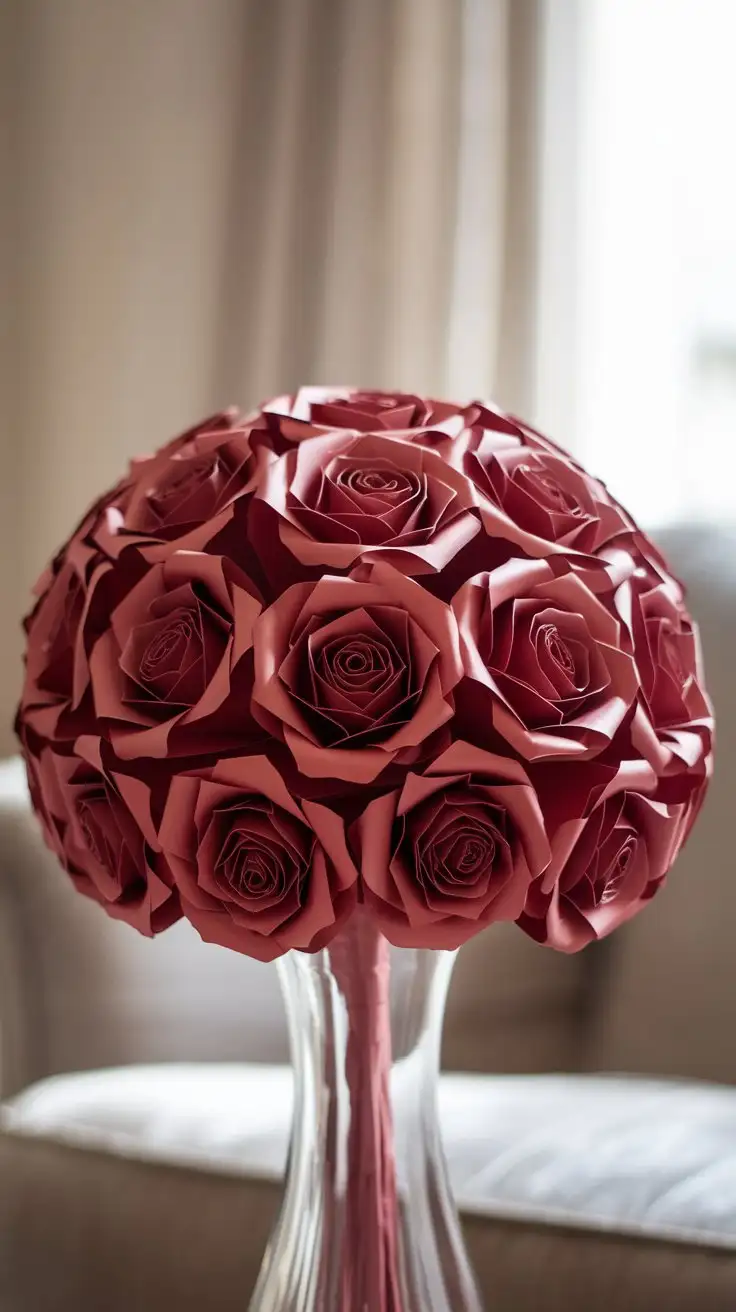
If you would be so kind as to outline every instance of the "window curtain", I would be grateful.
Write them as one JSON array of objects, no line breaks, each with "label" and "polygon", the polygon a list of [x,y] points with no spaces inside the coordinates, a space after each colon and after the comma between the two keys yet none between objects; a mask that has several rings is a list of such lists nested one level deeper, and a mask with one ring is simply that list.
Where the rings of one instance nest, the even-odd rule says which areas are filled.
[{"label": "window curtain", "polygon": [[0,641],[0,751],[13,750],[10,721],[20,679],[19,619],[35,576],[90,500],[119,474],[127,461],[214,408],[233,401],[246,407],[304,382],[350,382],[463,396],[493,391],[503,403],[530,413],[534,349],[538,6],[535,0],[182,0],[63,0],[10,0],[0,8],[4,139],[0,266],[3,308],[0,569],[4,621]]}]

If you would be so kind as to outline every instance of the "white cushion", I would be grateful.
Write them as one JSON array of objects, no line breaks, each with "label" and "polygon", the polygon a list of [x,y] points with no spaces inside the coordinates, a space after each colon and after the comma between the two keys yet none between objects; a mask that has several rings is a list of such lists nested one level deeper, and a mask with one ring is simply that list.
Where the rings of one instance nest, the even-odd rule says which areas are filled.
[{"label": "white cushion", "polygon": [[[455,1193],[461,1210],[491,1216],[515,1216],[618,1232],[736,1249],[736,1091],[715,1086],[593,1077],[492,1077],[443,1074],[440,1087],[440,1119]],[[287,1066],[234,1065],[155,1065],[57,1077],[31,1088],[2,1109],[0,1124],[5,1133],[53,1140],[145,1161],[188,1165],[215,1172],[274,1179],[283,1173],[292,1106],[291,1074]]]}]

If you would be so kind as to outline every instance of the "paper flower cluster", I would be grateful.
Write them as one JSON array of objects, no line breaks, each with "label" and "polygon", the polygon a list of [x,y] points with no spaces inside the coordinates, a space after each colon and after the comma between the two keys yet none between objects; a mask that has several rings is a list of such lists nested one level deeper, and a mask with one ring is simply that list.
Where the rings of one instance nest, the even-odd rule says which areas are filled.
[{"label": "paper flower cluster", "polygon": [[538,941],[569,952],[611,931],[645,905],[660,887],[696,816],[710,772],[713,720],[702,680],[697,636],[679,587],[654,547],[602,485],[541,434],[488,404],[452,405],[407,395],[306,388],[244,417],[232,410],[212,417],[147,458],[134,460],[126,477],[92,508],[36,586],[36,605],[29,618],[26,675],[17,725],[42,832],[78,889],[147,935],[163,930],[183,915],[209,940],[262,959],[324,946],[359,903],[367,907],[388,939],[399,945],[454,948],[493,921],[512,920]]}]

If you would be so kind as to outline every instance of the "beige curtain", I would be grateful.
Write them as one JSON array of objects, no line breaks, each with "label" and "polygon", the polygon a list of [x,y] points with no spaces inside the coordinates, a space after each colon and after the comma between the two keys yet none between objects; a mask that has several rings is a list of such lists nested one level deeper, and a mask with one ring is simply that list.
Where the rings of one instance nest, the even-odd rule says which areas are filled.
[{"label": "beige curtain", "polygon": [[31,581],[87,502],[118,474],[130,455],[148,449],[210,409],[231,401],[246,405],[306,381],[340,381],[462,395],[493,390],[508,404],[528,409],[534,286],[536,0],[212,0],[0,0],[4,141],[0,260],[3,278],[2,446],[0,450],[3,626],[0,636],[0,752],[13,746],[8,724],[20,677],[18,622]]}]

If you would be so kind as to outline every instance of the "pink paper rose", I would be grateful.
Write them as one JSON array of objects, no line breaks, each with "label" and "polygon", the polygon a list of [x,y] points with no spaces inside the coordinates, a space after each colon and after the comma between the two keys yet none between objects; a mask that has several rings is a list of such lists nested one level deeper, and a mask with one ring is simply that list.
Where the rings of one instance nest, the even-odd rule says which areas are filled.
[{"label": "pink paper rose", "polygon": [[[126,552],[117,565],[102,565],[90,585],[89,608],[81,629],[89,655],[89,674],[95,710],[102,732],[121,759],[209,754],[243,744],[254,731],[249,709],[252,674],[251,648],[254,622],[262,607],[248,578],[226,558],[185,551],[172,552],[162,563],[147,566],[142,552]],[[108,610],[106,591],[128,568],[132,571],[132,587]]]},{"label": "pink paper rose", "polygon": [[601,485],[543,434],[488,402],[446,403],[410,394],[306,387],[246,415],[224,410],[176,437],[153,456],[134,459],[125,477],[92,505],[39,581],[28,621],[26,673],[16,725],[44,835],[80,890],[148,934],[164,928],[183,911],[205,937],[267,960],[294,947],[317,951],[360,902],[395,943],[452,948],[494,920],[520,918],[527,933],[564,951],[584,945],[641,908],[658,888],[698,814],[712,770],[713,716],[705,691],[697,637],[681,588],[654,547]]},{"label": "pink paper rose", "polygon": [[550,850],[535,791],[522,765],[509,758],[494,755],[457,741],[420,773],[409,772],[402,787],[371,802],[353,828],[365,890],[364,897],[387,939],[398,945],[455,949],[491,922],[516,919],[524,908],[532,879],[538,878],[550,862]]},{"label": "pink paper rose", "polygon": [[26,623],[26,630],[33,633],[34,640],[28,647],[20,713],[27,726],[50,739],[57,735],[62,736],[72,703],[75,651],[79,626],[85,606],[85,586],[79,573],[69,561],[65,559],[55,574],[41,581],[42,596]]},{"label": "pink paper rose", "polygon": [[226,529],[237,510],[244,511],[264,466],[271,457],[264,446],[253,441],[251,429],[234,409],[215,416],[175,439],[155,455],[136,459],[131,464],[125,498],[111,500],[100,515],[90,536],[96,548],[113,558],[131,544],[174,542],[177,549],[202,550]]},{"label": "pink paper rose", "polygon": [[389,764],[407,764],[419,759],[434,735],[453,717],[452,691],[462,674],[456,625],[450,608],[391,566],[378,563],[348,577],[325,576],[316,583],[293,584],[256,622],[254,633],[255,673],[253,712],[268,731],[288,744],[299,770],[307,776],[335,778],[353,786],[373,782]]},{"label": "pink paper rose", "polygon": [[309,802],[297,803],[268,759],[252,757],[224,760],[203,773],[178,775],[173,781],[158,836],[187,916],[203,938],[268,962],[291,948],[314,951],[328,942],[355,905],[358,873],[347,850],[342,819],[324,806]]},{"label": "pink paper rose", "polygon": [[[219,433],[225,437],[230,433],[248,427],[248,421],[234,405],[213,413],[185,430],[157,449],[156,456],[171,457],[181,454],[196,445],[200,439]],[[133,459],[130,470],[134,473],[145,468],[148,458],[146,456]]]},{"label": "pink paper rose", "polygon": [[[588,767],[571,766],[566,794],[561,790],[559,776],[552,766],[540,767],[537,777],[540,798],[552,844],[552,860],[544,874],[531,888],[519,925],[535,940],[565,952],[577,951],[595,939],[606,936],[637,913],[659,890],[689,830],[688,806],[656,799],[656,774],[644,761],[631,761],[614,768],[592,764]],[[574,810],[574,798],[581,798],[580,810]]]},{"label": "pink paper rose", "polygon": [[179,901],[162,858],[153,820],[151,788],[143,780],[124,774],[112,764],[104,764],[100,740],[93,738],[79,738],[74,756],[62,755],[45,746],[37,758],[30,757],[29,775],[32,795],[43,797],[44,838],[66,869],[77,890],[101,904],[112,917],[122,920],[149,936],[166,929],[182,916]]},{"label": "pink paper rose", "polygon": [[495,570],[472,578],[459,591],[452,605],[458,621],[465,672],[487,695],[478,702],[488,725],[528,761],[556,757],[591,757],[607,749],[635,700],[639,685],[626,629],[592,588],[612,593],[611,579],[604,567],[586,569],[584,577],[561,557],[556,562],[515,558]]},{"label": "pink paper rose", "polygon": [[467,430],[453,448],[453,462],[466,473],[480,491],[480,517],[489,536],[508,537],[529,556],[547,556],[554,547],[592,553],[615,535],[631,529],[631,522],[601,484],[588,476],[560,454],[535,449],[504,432],[473,428]]},{"label": "pink paper rose", "polygon": [[525,421],[488,401],[474,401],[462,409],[466,428],[481,429],[493,434],[497,441],[498,435],[515,437],[522,446],[529,447],[563,458],[572,466],[580,470],[582,468],[565,449]]},{"label": "pink paper rose", "polygon": [[654,768],[663,781],[658,794],[675,800],[688,799],[712,773],[713,711],[705,691],[699,637],[686,610],[679,585],[664,572],[659,556],[638,544],[631,547],[636,567],[629,587],[620,589],[616,595],[617,607],[634,636],[634,656],[642,690],[632,729],[633,746]]},{"label": "pink paper rose", "polygon": [[429,427],[463,413],[462,407],[408,393],[322,387],[303,387],[293,396],[282,396],[269,401],[262,409],[262,413],[290,418],[326,429],[348,429],[359,432],[392,431]]},{"label": "pink paper rose", "polygon": [[349,569],[359,559],[387,558],[410,575],[439,570],[480,531],[472,485],[436,453],[390,435],[335,433],[294,446],[266,470],[257,496],[274,515],[282,544],[302,565]]}]

